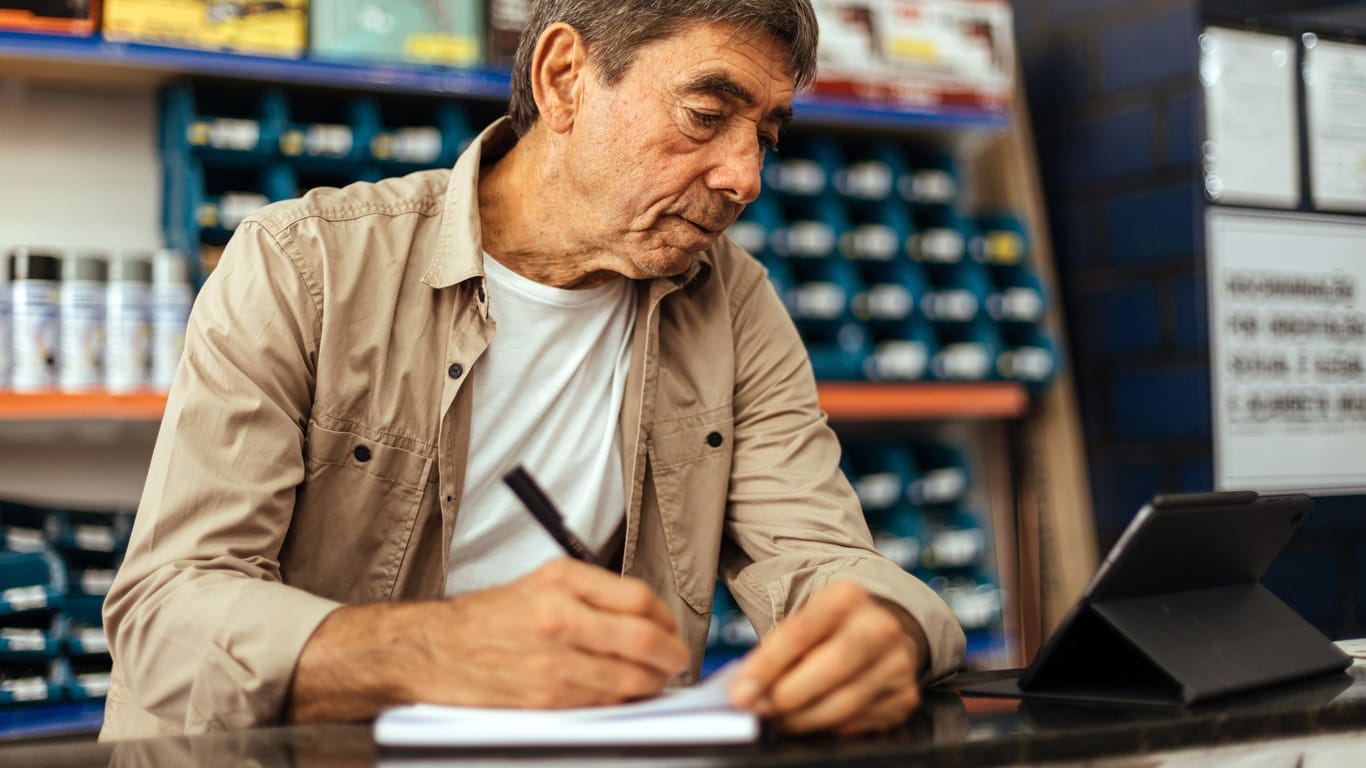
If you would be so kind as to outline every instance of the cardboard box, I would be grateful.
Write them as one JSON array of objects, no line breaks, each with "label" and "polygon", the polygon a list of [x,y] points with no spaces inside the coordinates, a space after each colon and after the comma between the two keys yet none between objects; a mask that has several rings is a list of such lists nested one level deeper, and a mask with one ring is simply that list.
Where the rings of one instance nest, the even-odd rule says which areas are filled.
[{"label": "cardboard box", "polygon": [[113,40],[292,58],[302,57],[305,49],[308,8],[307,0],[104,0],[103,30],[106,37]]},{"label": "cardboard box", "polygon": [[395,61],[468,67],[482,63],[484,28],[482,3],[471,0],[311,0],[311,53],[317,58],[346,61]]},{"label": "cardboard box", "polygon": [[813,0],[821,28],[818,77],[812,93],[925,108],[956,107],[1005,110],[1013,93],[1015,62],[1011,9],[1008,0]]},{"label": "cardboard box", "polygon": [[88,36],[93,34],[98,26],[99,0],[0,0],[0,29],[67,34],[79,36]]}]

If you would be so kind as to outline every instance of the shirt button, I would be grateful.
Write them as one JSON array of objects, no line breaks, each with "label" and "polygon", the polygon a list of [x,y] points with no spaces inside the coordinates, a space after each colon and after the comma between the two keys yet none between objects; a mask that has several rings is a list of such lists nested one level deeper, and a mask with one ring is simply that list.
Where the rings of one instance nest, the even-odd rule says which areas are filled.
[{"label": "shirt button", "polygon": [[356,460],[363,463],[369,461],[372,456],[371,450],[366,445],[360,445],[355,447],[353,454]]},{"label": "shirt button", "polygon": [[708,434],[706,438],[706,441],[709,446],[714,448],[722,446],[723,438],[720,433],[715,431]]},{"label": "shirt button", "polygon": [[448,368],[448,376],[452,379],[459,379],[463,374],[463,367],[458,363],[452,363]]}]

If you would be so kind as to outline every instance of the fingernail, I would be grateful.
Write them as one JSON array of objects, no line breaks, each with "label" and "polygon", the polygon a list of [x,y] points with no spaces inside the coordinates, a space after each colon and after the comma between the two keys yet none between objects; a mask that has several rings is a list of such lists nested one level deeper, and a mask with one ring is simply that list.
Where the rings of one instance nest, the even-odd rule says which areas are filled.
[{"label": "fingernail", "polygon": [[732,699],[738,706],[745,707],[749,707],[759,696],[761,692],[759,687],[754,681],[746,679],[741,679],[736,681],[732,687]]}]

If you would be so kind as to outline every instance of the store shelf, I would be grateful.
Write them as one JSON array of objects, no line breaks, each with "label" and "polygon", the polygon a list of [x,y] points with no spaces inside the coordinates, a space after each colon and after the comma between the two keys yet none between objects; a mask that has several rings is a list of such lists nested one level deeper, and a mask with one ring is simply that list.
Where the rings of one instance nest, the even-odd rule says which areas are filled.
[{"label": "store shelf", "polygon": [[[845,420],[970,419],[1016,418],[1024,414],[1029,396],[1022,385],[1003,382],[973,383],[923,383],[885,384],[824,382],[819,385],[821,407],[831,418]],[[53,393],[31,394],[0,392],[0,420],[17,421],[70,420],[159,420],[165,405],[166,396],[154,393],[119,395],[102,393],[80,394]]]},{"label": "store shelf", "polygon": [[0,391],[0,421],[102,420],[158,420],[165,409],[166,398],[164,394],[144,393],[121,395],[102,393],[79,394],[53,393],[24,394]]},{"label": "store shelf", "polygon": [[819,388],[821,408],[834,420],[873,420],[882,421],[928,419],[991,419],[1016,418],[1023,415],[1028,405],[1028,393],[1021,384],[1010,382],[957,383],[925,383],[898,384],[842,383],[822,383]]},{"label": "store shelf", "polygon": [[[180,73],[310,85],[448,95],[498,100],[508,97],[510,76],[505,69],[459,69],[405,65],[357,65],[301,59],[285,59],[115,42],[97,36],[85,38],[0,31],[0,61],[7,61],[6,73],[54,79],[87,80],[111,80],[126,72],[129,78],[157,81]],[[849,100],[807,96],[799,99],[796,106],[799,122],[817,125],[838,125],[874,129],[998,130],[1006,128],[1009,116],[1000,112],[962,108],[889,107]]]}]

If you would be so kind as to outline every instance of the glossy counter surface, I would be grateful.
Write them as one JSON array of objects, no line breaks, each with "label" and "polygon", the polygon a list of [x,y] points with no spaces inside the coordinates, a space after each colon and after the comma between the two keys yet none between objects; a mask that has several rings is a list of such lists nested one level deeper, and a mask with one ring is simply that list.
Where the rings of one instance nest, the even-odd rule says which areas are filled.
[{"label": "glossy counter surface", "polygon": [[89,766],[302,767],[314,766],[577,765],[612,766],[991,766],[1063,761],[1272,739],[1366,730],[1366,668],[1356,667],[1347,673],[1233,698],[1190,709],[1144,709],[1086,704],[963,697],[946,690],[927,691],[924,707],[905,727],[883,736],[853,740],[815,739],[777,739],[740,747],[613,749],[562,751],[391,751],[375,747],[369,725],[335,725],[262,729],[245,732],[103,744],[91,742],[0,746],[0,765],[33,768],[70,768]]}]

